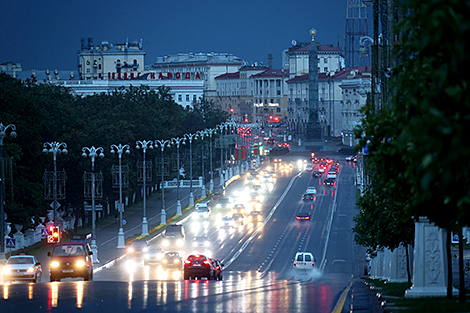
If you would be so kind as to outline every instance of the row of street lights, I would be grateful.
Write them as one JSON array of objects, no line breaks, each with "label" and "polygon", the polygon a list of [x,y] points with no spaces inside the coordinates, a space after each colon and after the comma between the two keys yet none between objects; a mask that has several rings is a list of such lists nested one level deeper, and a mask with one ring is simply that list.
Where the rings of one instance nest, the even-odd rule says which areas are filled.
[{"label": "row of street lights", "polygon": [[[148,224],[146,214],[146,150],[160,147],[161,151],[162,188],[161,224],[166,224],[166,214],[164,188],[164,149],[176,144],[177,152],[177,214],[181,216],[180,187],[180,163],[179,152],[180,144],[185,144],[188,139],[190,146],[190,205],[194,205],[194,200],[192,176],[192,144],[193,140],[209,137],[210,151],[210,181],[209,190],[212,191],[214,187],[213,174],[212,151],[212,137],[219,131],[223,136],[223,130],[228,128],[238,126],[233,122],[225,122],[213,128],[206,129],[192,134],[186,134],[181,137],[175,137],[167,140],[143,141],[136,141],[136,149],[142,149],[143,153],[143,208],[142,235],[148,235]],[[101,147],[82,147],[82,157],[91,157],[92,167],[91,185],[92,209],[92,237],[91,248],[93,252],[93,262],[99,262],[97,252],[95,222],[96,221],[95,200],[96,187],[95,174],[95,158],[104,158],[104,149]],[[122,173],[122,169],[121,162],[123,153],[130,154],[130,145],[114,144],[110,148],[112,154],[117,153],[119,158],[119,222],[118,241],[117,248],[125,248],[123,224]],[[53,201],[54,217],[53,221],[55,227],[57,222],[57,210],[58,206],[57,197],[57,170],[56,166],[57,154],[67,154],[67,144],[62,142],[45,142],[43,152],[53,154],[54,169],[53,184]],[[0,175],[0,217],[4,215],[4,190],[3,145],[3,139],[6,135],[6,130],[11,129],[10,136],[16,138],[15,125],[11,124],[6,126],[0,123],[0,158],[1,162]],[[4,220],[0,221],[0,236],[1,240],[0,259],[4,258],[5,249],[4,232]],[[204,161],[204,147],[202,150],[202,177],[203,181],[202,190],[202,195],[205,196]],[[221,145],[221,167],[223,167],[223,148]]]}]

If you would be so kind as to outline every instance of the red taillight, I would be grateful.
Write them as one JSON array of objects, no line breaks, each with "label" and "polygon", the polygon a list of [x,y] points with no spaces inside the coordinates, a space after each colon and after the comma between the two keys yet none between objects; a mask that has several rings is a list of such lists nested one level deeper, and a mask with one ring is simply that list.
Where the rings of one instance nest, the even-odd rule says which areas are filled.
[{"label": "red taillight", "polygon": [[294,268],[296,266],[296,262],[294,262]]},{"label": "red taillight", "polygon": [[189,260],[185,260],[185,264],[191,264],[191,261]]},{"label": "red taillight", "polygon": [[306,217],[306,219],[310,219],[310,217]]},{"label": "red taillight", "polygon": [[208,260],[205,260],[203,263],[207,265],[210,265],[212,263]]},{"label": "red taillight", "polygon": [[299,215],[298,217],[297,215],[296,219],[300,219]]},{"label": "red taillight", "polygon": [[312,262],[312,266],[314,266],[314,262]]}]

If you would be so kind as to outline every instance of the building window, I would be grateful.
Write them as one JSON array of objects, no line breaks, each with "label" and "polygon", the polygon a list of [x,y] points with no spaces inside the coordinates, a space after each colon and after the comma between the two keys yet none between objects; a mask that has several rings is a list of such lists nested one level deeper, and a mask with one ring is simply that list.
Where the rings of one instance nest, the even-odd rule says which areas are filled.
[{"label": "building window", "polygon": [[196,103],[197,101],[197,96],[195,95],[193,95],[193,103]]},{"label": "building window", "polygon": [[328,62],[327,58],[324,58],[324,63],[328,63]]},{"label": "building window", "polygon": [[281,95],[281,91],[279,90],[277,90],[277,94],[278,96]]},{"label": "building window", "polygon": [[90,74],[90,69],[88,67],[86,70],[87,75],[88,74]]},{"label": "building window", "polygon": [[181,102],[182,102],[182,95],[178,95],[178,101]]},{"label": "building window", "polygon": [[281,87],[281,80],[276,80],[276,83],[277,87]]},{"label": "building window", "polygon": [[328,71],[328,67],[324,67],[324,71],[327,72]]},{"label": "building window", "polygon": [[186,102],[189,102],[190,100],[190,96],[188,93],[186,96]]}]

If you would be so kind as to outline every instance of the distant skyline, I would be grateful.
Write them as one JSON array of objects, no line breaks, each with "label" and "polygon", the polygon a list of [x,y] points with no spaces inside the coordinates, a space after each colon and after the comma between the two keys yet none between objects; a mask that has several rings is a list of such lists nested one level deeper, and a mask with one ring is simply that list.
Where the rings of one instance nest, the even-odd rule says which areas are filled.
[{"label": "distant skyline", "polygon": [[[273,67],[281,68],[281,52],[290,47],[293,39],[300,43],[312,40],[308,32],[312,27],[317,30],[316,41],[322,44],[332,44],[344,48],[347,0],[311,1],[292,0],[288,2],[279,0],[241,1],[191,1],[185,0],[163,1],[141,1],[103,0],[61,1],[55,0],[33,1],[18,0],[3,2],[0,13],[2,41],[0,48],[0,63],[10,62],[21,63],[23,70],[37,69],[77,70],[77,54],[80,49],[81,38],[92,37],[95,45],[105,41],[113,43],[133,42],[142,39],[146,65],[153,64],[159,56],[170,55],[181,53],[230,53],[249,63],[259,62],[268,63],[268,54],[273,54]],[[372,17],[368,15],[369,25]]]}]

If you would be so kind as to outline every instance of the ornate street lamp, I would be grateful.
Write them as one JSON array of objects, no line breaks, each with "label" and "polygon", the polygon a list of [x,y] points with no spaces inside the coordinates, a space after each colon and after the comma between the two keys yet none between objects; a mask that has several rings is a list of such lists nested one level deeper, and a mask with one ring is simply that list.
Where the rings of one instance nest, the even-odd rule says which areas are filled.
[{"label": "ornate street lamp", "polygon": [[142,231],[142,235],[148,235],[148,224],[146,216],[146,192],[147,194],[146,185],[147,178],[146,173],[146,152],[147,148],[149,149],[153,149],[153,142],[151,141],[147,141],[143,140],[145,141],[136,141],[136,149],[138,149],[142,148],[143,152],[143,187],[144,191],[143,196],[143,212]]},{"label": "ornate street lamp", "polygon": [[95,163],[95,159],[97,156],[101,158],[105,157],[103,151],[105,150],[101,147],[96,148],[93,146],[89,148],[87,147],[82,148],[83,154],[82,152],[82,157],[90,157],[92,164],[92,183],[91,181],[92,187],[92,238],[91,247],[93,254],[93,263],[99,263],[98,256],[98,251],[96,243],[95,220],[96,220],[95,203],[95,169],[94,165]]},{"label": "ornate street lamp", "polygon": [[111,148],[111,153],[118,153],[119,161],[119,209],[120,223],[120,227],[118,233],[118,241],[117,248],[125,248],[125,243],[123,227],[123,210],[124,212],[122,197],[122,168],[121,164],[122,154],[124,153],[129,154],[130,152],[130,148],[128,144],[124,145],[124,146],[120,144],[118,145],[112,144],[110,148]]},{"label": "ornate street lamp", "polygon": [[177,149],[177,210],[176,214],[181,216],[181,211],[180,192],[180,163],[179,152],[180,144],[185,144],[185,137],[183,136],[182,138],[178,137],[170,139],[172,144],[176,145]]},{"label": "ornate street lamp", "polygon": [[166,215],[165,206],[164,185],[164,156],[163,152],[165,147],[171,147],[171,141],[169,140],[155,140],[155,147],[156,147],[160,146],[161,150],[161,162],[162,180],[161,182],[162,188],[161,211],[161,224],[166,224]]},{"label": "ornate street lamp", "polygon": [[204,131],[196,131],[198,137],[202,139],[201,158],[201,171],[202,181],[201,198],[206,198],[205,182],[204,165],[204,136],[206,135]]},{"label": "ornate street lamp", "polygon": [[209,188],[210,192],[212,192],[214,187],[213,175],[212,156],[212,137],[217,131],[217,129],[215,128],[210,128],[205,130],[207,136],[208,135],[210,138],[210,168],[211,178]]},{"label": "ornate street lamp", "polygon": [[53,220],[54,226],[57,226],[57,203],[58,205],[57,198],[57,168],[56,166],[57,154],[64,153],[62,154],[67,154],[68,152],[66,148],[67,147],[66,143],[62,143],[54,142],[51,143],[47,142],[42,146],[44,146],[43,153],[52,153],[53,155],[53,162],[54,166],[53,177],[53,205],[54,215]]},{"label": "ornate street lamp", "polygon": [[198,134],[196,133],[192,134],[185,134],[184,136],[189,140],[190,150],[190,191],[189,204],[190,206],[194,205],[193,185],[192,166],[192,141],[193,139],[197,139]]},{"label": "ornate street lamp", "polygon": [[17,134],[15,131],[16,127],[13,123],[5,126],[0,122],[0,261],[2,264],[5,259],[5,226],[4,201],[4,170],[3,147],[3,140],[6,135],[6,131],[10,128],[10,135],[12,138],[16,138]]}]

